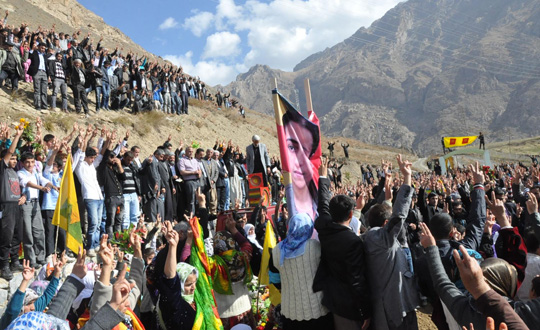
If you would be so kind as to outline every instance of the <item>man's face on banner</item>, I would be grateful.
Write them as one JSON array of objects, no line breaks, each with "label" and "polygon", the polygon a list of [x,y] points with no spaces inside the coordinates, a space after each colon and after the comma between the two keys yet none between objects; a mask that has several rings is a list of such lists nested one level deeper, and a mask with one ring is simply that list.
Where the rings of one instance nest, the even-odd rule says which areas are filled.
[{"label": "man's face on banner", "polygon": [[293,186],[295,189],[307,189],[307,182],[311,181],[313,177],[312,165],[309,158],[313,142],[313,138],[310,131],[302,125],[292,121],[291,121],[284,126],[287,145],[287,151],[289,154],[289,168],[292,176]]}]

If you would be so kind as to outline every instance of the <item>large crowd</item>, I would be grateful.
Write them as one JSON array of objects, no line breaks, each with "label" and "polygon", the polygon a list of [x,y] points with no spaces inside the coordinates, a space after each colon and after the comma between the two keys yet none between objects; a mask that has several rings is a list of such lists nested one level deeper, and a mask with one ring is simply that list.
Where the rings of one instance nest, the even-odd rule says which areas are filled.
[{"label": "large crowd", "polygon": [[[362,176],[356,183],[342,179],[338,163],[324,159],[319,170],[317,217],[314,222],[303,212],[289,218],[278,158],[269,156],[266,147],[255,134],[247,148],[217,139],[214,146],[172,145],[170,137],[149,156],[139,156],[138,140],[132,147],[129,132],[120,137],[106,128],[75,126],[65,138],[45,133],[40,119],[33,123],[23,120],[14,128],[1,123],[0,203],[1,209],[0,276],[10,281],[15,273],[22,272],[22,283],[12,297],[0,321],[0,329],[45,328],[111,329],[118,326],[136,329],[194,329],[198,312],[213,314],[224,329],[399,329],[418,329],[416,309],[428,303],[433,307],[432,320],[438,329],[484,329],[488,323],[505,324],[511,329],[535,329],[540,322],[540,218],[537,202],[540,198],[539,165],[501,164],[491,169],[477,165],[452,169],[445,175],[413,172],[409,162],[397,156],[398,170],[393,170],[391,161],[362,167]],[[68,155],[72,159],[84,249],[67,251],[65,230],[51,224]],[[277,245],[271,252],[268,269],[272,305],[262,321],[252,306],[251,279],[259,274],[268,223],[274,228]],[[248,175],[259,172],[272,194],[249,208]],[[195,267],[201,259],[194,247],[223,268],[203,274]],[[212,294],[201,301],[196,283],[206,276],[213,279]],[[198,218],[201,244],[197,245],[190,219]],[[69,277],[62,278],[64,264],[77,257]],[[225,215],[221,228],[216,222],[221,213]]]},{"label": "large crowd", "polygon": [[[90,33],[83,35],[79,29],[72,34],[57,31],[54,24],[50,29],[39,27],[32,32],[26,22],[18,26],[7,25],[8,13],[0,23],[0,87],[5,85],[11,89],[11,95],[18,99],[19,82],[32,83],[34,91],[33,96],[33,106],[39,111],[46,109],[59,110],[64,112],[73,111],[90,115],[88,96],[93,91],[95,96],[95,111],[106,110],[130,110],[134,113],[156,110],[171,114],[188,114],[189,98],[213,103],[220,111],[223,105],[227,108],[237,108],[241,115],[245,115],[244,108],[228,94],[219,91],[213,96],[204,82],[197,77],[192,77],[184,72],[181,66],[176,66],[164,61],[150,60],[148,56],[133,53],[117,46],[114,50],[103,47],[103,36],[95,44]],[[68,87],[72,92],[72,105],[69,104]]]},{"label": "large crowd", "polygon": [[[129,134],[102,127],[75,125],[65,137],[49,134],[39,118],[34,122],[0,123],[0,275],[6,281],[21,273],[19,284],[0,319],[0,329],[307,329],[418,330],[417,309],[429,303],[432,307],[431,319],[438,329],[538,329],[540,322],[540,169],[534,157],[532,164],[510,163],[488,168],[477,164],[449,169],[447,173],[412,171],[410,162],[398,155],[395,161],[360,166],[361,178],[342,178],[341,165],[333,157],[335,142],[328,142],[330,161],[324,156],[319,171],[317,211],[314,221],[306,212],[289,216],[279,157],[271,156],[261,138],[254,134],[251,141],[216,141],[213,146],[175,144],[165,133],[163,145],[144,146],[156,150],[150,155],[140,155],[142,141],[133,141]],[[9,28],[5,15],[0,43],[0,85],[7,79],[15,92],[20,78],[34,83],[34,107],[40,110],[48,107],[48,85],[54,86],[50,105],[68,111],[67,86],[72,88],[76,111],[88,114],[87,92],[96,91],[96,110],[131,107],[134,112],[156,109],[175,114],[188,113],[188,97],[216,102],[218,108],[238,105],[229,95],[218,92],[212,97],[202,81],[186,76],[181,69],[116,49],[111,52],[99,44],[94,48],[89,35],[58,33],[53,29],[30,32],[27,25]],[[73,171],[77,204],[60,203],[62,179]],[[249,175],[259,174],[271,194],[256,201],[250,198]],[[258,278],[267,278],[268,309],[260,319]],[[68,218],[77,208],[80,222],[71,223],[68,232],[53,223],[57,212]],[[80,227],[82,247],[76,251],[69,249],[73,225]],[[349,158],[349,143],[340,143],[347,162]],[[269,251],[269,240],[278,244]]]}]

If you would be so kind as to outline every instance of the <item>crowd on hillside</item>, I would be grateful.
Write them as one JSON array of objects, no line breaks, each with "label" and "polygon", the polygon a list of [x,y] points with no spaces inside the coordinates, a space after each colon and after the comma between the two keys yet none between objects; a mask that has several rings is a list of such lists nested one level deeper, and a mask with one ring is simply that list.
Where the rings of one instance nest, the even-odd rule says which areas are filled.
[{"label": "crowd on hillside", "polygon": [[[169,114],[188,114],[189,98],[213,103],[221,110],[221,106],[237,108],[241,115],[245,116],[244,108],[228,94],[218,92],[213,96],[205,83],[198,78],[187,75],[182,68],[164,62],[152,61],[146,56],[123,51],[123,48],[108,49],[102,45],[102,36],[95,45],[90,33],[83,37],[80,30],[71,34],[56,31],[54,24],[51,29],[45,29],[40,26],[32,32],[26,22],[18,26],[7,25],[8,11],[0,24],[0,87],[8,84],[14,97],[21,97],[17,92],[20,82],[34,83],[33,104],[36,110],[51,109],[67,112],[73,109],[78,113],[90,114],[88,96],[93,91],[95,95],[95,111],[131,109],[134,114],[143,111],[159,110]],[[68,107],[68,87],[72,90],[73,104]]]},{"label": "crowd on hillside", "polygon": [[[15,128],[8,124],[0,124],[0,225],[0,277],[10,280],[14,273],[22,272],[22,283],[12,296],[0,322],[0,329],[221,329],[418,329],[416,309],[428,302],[433,306],[432,319],[438,329],[483,329],[505,323],[509,329],[537,329],[540,321],[540,216],[537,205],[540,198],[539,165],[501,164],[491,169],[476,165],[451,169],[447,175],[412,172],[410,163],[398,156],[396,171],[390,162],[363,168],[363,176],[355,183],[341,179],[340,166],[323,158],[319,171],[317,216],[314,222],[305,212],[289,217],[278,158],[269,156],[266,147],[255,134],[246,147],[217,139],[213,146],[175,144],[164,134],[164,145],[154,146],[153,155],[140,155],[140,141],[132,141],[129,132],[119,137],[117,132],[104,128],[75,126],[66,137],[45,134],[42,121],[30,123],[22,119]],[[68,156],[74,173],[84,248],[79,251],[72,271],[63,270],[71,252],[66,250],[66,232],[51,225]],[[262,321],[252,305],[252,276],[268,276],[271,306]],[[258,172],[272,192],[271,201],[258,203],[248,216],[247,175]],[[272,237],[267,228],[274,228],[276,247],[270,251],[268,273],[261,274],[264,247]],[[222,214],[226,215],[220,228],[215,220]],[[74,212],[63,204],[59,212]],[[201,227],[192,225],[196,216]]]}]

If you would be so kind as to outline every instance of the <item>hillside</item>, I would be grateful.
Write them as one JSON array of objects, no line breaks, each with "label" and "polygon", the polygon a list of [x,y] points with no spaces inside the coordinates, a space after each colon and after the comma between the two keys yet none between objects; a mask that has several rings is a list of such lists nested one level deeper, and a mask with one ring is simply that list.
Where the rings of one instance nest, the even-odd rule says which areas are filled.
[{"label": "hillside", "polygon": [[281,91],[294,102],[305,103],[297,92],[303,90],[303,79],[310,78],[315,109],[321,119],[321,127],[326,135],[342,135],[369,143],[411,148],[423,155],[439,151],[440,136],[472,135],[482,131],[490,137],[490,142],[506,140],[510,136],[531,137],[537,135],[540,119],[537,108],[540,85],[540,65],[537,59],[540,48],[540,11],[535,0],[410,0],[399,4],[367,28],[361,28],[350,37],[330,48],[309,57],[297,65],[293,72],[277,71],[265,66],[255,66],[224,88],[242,97],[250,107],[268,113],[271,109],[271,102],[264,97],[271,89],[270,77],[277,77]]},{"label": "hillside", "polygon": [[102,18],[87,9],[75,0],[0,0],[0,7],[2,10],[2,15],[5,10],[9,10],[8,24],[17,26],[23,22],[27,23],[31,31],[35,31],[40,26],[44,29],[51,29],[52,25],[56,24],[55,31],[71,34],[80,29],[83,36],[90,32],[95,44],[102,36],[104,39],[103,44],[110,49],[114,49],[117,46],[124,49],[125,54],[130,50],[138,54],[147,53],[144,49],[135,43],[117,28],[107,25]]}]

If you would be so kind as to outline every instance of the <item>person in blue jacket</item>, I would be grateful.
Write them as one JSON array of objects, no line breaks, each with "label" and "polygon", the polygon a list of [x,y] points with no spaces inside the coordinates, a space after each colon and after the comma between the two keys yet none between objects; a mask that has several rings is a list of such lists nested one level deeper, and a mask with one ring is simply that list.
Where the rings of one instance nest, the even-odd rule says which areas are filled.
[{"label": "person in blue jacket", "polygon": [[62,257],[54,262],[54,271],[50,280],[49,284],[42,295],[38,297],[34,291],[27,288],[34,278],[35,273],[35,269],[30,266],[30,262],[24,259],[23,264],[24,269],[22,273],[23,279],[18,289],[13,295],[7,306],[5,312],[0,319],[0,330],[6,329],[11,322],[16,319],[19,315],[34,311],[38,311],[40,312],[45,310],[55,295],[58,287],[62,269],[66,263],[67,258],[63,253]]}]

